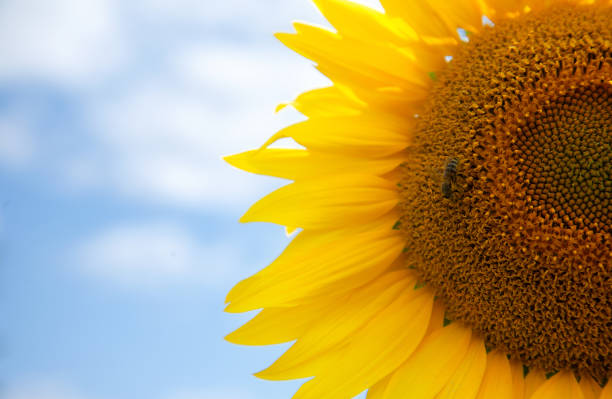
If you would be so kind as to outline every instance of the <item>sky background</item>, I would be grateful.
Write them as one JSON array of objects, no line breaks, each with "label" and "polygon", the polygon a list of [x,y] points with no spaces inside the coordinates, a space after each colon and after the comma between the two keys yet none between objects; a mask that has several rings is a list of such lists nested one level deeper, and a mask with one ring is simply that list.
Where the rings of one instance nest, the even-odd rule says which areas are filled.
[{"label": "sky background", "polygon": [[273,114],[276,104],[293,99],[300,91],[328,85],[308,61],[284,48],[272,35],[278,31],[290,31],[293,19],[325,24],[317,10],[306,0],[5,0],[0,3],[0,322],[0,399],[289,399],[301,382],[266,382],[250,375],[268,365],[287,347],[240,347],[225,342],[222,337],[254,315],[223,314],[224,295],[234,283],[270,263],[289,241],[280,226],[260,224],[240,225],[237,220],[253,201],[284,182],[237,171],[221,161],[221,156],[257,147],[278,129],[301,118],[294,110]]}]

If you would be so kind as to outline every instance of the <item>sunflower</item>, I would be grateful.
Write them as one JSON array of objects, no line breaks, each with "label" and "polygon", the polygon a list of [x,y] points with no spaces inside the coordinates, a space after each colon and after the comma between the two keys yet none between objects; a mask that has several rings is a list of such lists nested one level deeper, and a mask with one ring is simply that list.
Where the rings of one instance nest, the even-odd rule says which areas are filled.
[{"label": "sunflower", "polygon": [[[227,296],[227,312],[262,311],[226,339],[244,345],[266,345],[296,341],[278,360],[255,376],[270,380],[310,378],[293,397],[300,399],[351,398],[367,390],[367,399],[484,398],[507,399],[612,398],[612,278],[612,2],[575,0],[381,0],[384,13],[346,0],[314,0],[335,31],[295,22],[295,33],[276,35],[285,45],[316,63],[316,68],[333,82],[332,86],[302,93],[290,104],[307,118],[278,132],[261,148],[225,158],[230,164],[250,172],[284,178],[293,181],[255,203],[242,218],[241,222],[272,222],[299,231],[283,253],[265,269],[237,284]],[[280,138],[293,138],[303,149],[268,148]]]}]

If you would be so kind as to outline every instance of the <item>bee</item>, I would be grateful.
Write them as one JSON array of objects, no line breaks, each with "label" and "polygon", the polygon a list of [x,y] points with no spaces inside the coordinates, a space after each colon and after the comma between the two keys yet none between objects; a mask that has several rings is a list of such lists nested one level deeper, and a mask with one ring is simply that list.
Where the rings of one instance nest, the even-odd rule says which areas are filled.
[{"label": "bee", "polygon": [[450,158],[447,163],[443,175],[443,182],[441,186],[442,195],[447,199],[451,197],[452,193],[452,186],[456,183],[457,175],[458,159],[454,158]]}]

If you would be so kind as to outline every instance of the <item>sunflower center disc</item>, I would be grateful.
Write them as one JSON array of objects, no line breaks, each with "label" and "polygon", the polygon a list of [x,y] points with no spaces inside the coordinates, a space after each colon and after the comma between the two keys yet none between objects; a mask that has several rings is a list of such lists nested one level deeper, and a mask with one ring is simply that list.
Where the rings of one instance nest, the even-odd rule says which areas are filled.
[{"label": "sunflower center disc", "polygon": [[462,321],[481,334],[489,346],[502,350],[529,366],[551,371],[569,369],[582,376],[589,375],[601,382],[612,376],[612,121],[612,13],[610,7],[560,5],[539,13],[533,13],[486,28],[462,46],[435,83],[429,102],[419,119],[414,144],[409,150],[400,185],[402,200],[402,229],[406,237],[408,266],[413,267],[446,305],[448,319]]},{"label": "sunflower center disc", "polygon": [[609,92],[612,85],[607,84],[580,87],[563,96],[551,99],[538,115],[516,135],[516,142],[513,146],[519,158],[518,168],[522,174],[520,180],[533,203],[544,217],[552,217],[552,208],[559,214],[565,227],[573,227],[609,230],[612,223],[612,137],[612,99]]}]

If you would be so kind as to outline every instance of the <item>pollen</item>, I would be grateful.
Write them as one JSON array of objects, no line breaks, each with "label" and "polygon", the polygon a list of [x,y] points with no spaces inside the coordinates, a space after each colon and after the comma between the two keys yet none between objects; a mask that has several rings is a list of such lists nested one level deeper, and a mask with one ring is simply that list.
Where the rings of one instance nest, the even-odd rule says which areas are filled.
[{"label": "pollen", "polygon": [[[537,13],[530,13],[487,28],[470,38],[437,77],[424,112],[419,115],[413,146],[409,147],[402,169],[401,194],[401,228],[406,240],[407,265],[413,266],[447,308],[447,319],[464,322],[482,336],[489,347],[499,349],[528,366],[550,371],[571,370],[578,376],[591,376],[603,384],[612,374],[612,13],[609,7],[586,7],[561,4]],[[452,180],[444,172],[450,158],[457,161]]]}]

